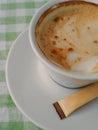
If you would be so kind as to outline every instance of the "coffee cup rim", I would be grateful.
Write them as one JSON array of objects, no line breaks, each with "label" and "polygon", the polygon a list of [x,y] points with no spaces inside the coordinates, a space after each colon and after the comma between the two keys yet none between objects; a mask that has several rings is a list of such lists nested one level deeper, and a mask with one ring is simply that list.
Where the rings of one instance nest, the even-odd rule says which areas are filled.
[{"label": "coffee cup rim", "polygon": [[[98,80],[98,73],[93,73],[87,72],[89,73],[83,73],[68,71],[64,70],[61,68],[57,66],[48,60],[44,55],[40,49],[37,43],[35,36],[35,28],[38,21],[40,17],[44,12],[45,11],[52,6],[58,3],[63,2],[67,2],[67,0],[66,1],[64,0],[58,1],[60,0],[54,1],[56,0],[52,0],[48,2],[39,9],[35,14],[31,20],[29,27],[29,38],[32,49],[39,59],[49,68],[53,71],[58,73],[62,75],[64,75],[68,77],[79,79],[84,80],[88,80],[86,79],[91,80]],[[91,2],[91,0],[86,0],[87,2]]]}]

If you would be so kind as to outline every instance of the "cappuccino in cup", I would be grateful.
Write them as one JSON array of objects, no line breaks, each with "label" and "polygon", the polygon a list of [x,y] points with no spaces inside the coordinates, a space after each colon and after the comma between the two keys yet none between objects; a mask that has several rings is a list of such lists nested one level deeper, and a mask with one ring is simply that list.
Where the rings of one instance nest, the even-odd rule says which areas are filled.
[{"label": "cappuccino in cup", "polygon": [[36,39],[39,47],[47,59],[54,64],[59,67],[67,71],[72,71],[84,73],[87,72],[98,73],[98,8],[97,4],[90,3],[82,1],[68,1],[70,2],[65,2],[59,3],[51,7],[44,12],[40,17],[36,25],[35,32]]}]

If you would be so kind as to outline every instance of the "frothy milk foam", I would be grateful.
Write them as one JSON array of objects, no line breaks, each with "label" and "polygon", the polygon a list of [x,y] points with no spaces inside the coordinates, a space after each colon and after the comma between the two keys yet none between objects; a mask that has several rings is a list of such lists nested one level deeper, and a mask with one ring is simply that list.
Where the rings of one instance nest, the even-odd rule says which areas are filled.
[{"label": "frothy milk foam", "polygon": [[45,12],[40,18],[36,26],[36,30],[35,32],[37,41],[40,48],[44,54],[50,61],[63,69],[67,70],[68,71],[87,72],[92,72],[97,73],[98,71],[98,7],[97,5],[81,1],[82,2],[69,2],[61,3],[52,7]]}]

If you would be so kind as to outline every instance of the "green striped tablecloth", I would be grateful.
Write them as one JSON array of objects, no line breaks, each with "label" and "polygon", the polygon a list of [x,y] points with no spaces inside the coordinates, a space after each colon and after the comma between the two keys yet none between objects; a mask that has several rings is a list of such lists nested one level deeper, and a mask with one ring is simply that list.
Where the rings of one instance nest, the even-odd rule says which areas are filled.
[{"label": "green striped tablecloth", "polygon": [[32,17],[36,10],[37,9],[48,1],[49,0],[0,0],[0,130],[43,130],[34,124],[30,122],[27,118],[22,115],[22,114],[17,108],[12,100],[8,91],[6,82],[5,77],[5,66],[8,53],[10,48],[13,43],[13,42],[21,32],[25,30],[28,26]]}]

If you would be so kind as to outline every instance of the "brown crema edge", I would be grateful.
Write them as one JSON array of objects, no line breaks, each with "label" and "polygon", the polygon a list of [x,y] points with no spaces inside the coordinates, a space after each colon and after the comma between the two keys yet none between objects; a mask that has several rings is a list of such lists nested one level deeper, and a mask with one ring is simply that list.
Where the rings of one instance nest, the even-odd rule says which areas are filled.
[{"label": "brown crema edge", "polygon": [[35,37],[36,35],[36,30],[37,28],[41,23],[46,16],[50,13],[56,9],[61,7],[62,6],[66,6],[78,4],[78,5],[81,4],[86,4],[91,5],[98,6],[98,4],[90,2],[84,1],[80,0],[82,1],[77,0],[73,1],[74,0],[69,0],[71,1],[62,2],[54,5],[47,9],[40,17],[36,25],[35,30]]}]

